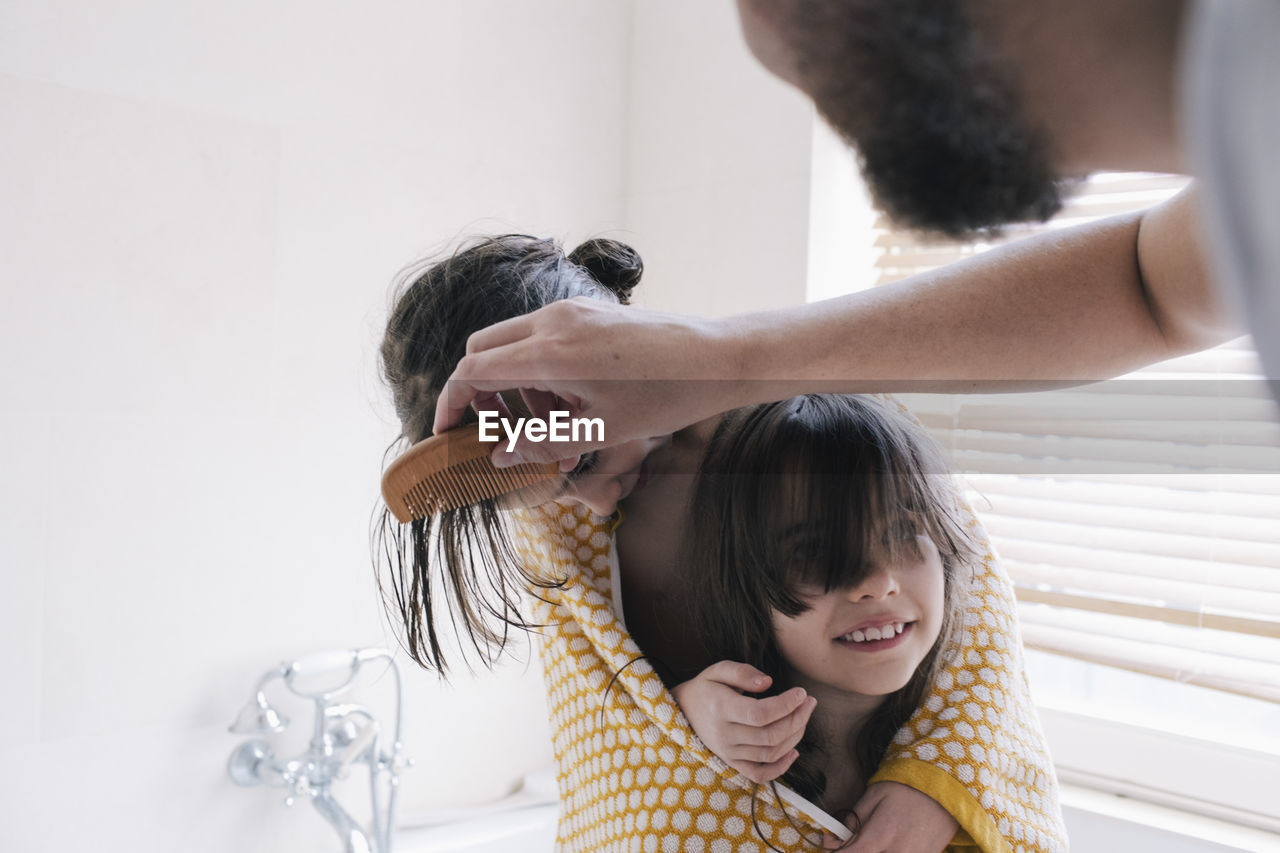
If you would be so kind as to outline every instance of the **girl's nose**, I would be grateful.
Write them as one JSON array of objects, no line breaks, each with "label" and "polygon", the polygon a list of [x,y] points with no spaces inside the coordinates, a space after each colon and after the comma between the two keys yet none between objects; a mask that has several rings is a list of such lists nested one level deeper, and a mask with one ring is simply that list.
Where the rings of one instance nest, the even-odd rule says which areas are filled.
[{"label": "girl's nose", "polygon": [[899,587],[896,572],[884,564],[876,563],[861,581],[849,590],[849,599],[855,601],[881,599],[899,592]]}]

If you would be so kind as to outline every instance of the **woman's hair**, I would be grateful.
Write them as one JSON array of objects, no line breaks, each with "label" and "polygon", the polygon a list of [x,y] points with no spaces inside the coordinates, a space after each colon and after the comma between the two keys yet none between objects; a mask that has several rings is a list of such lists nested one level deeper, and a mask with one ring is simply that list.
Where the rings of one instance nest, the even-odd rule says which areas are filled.
[{"label": "woman's hair", "polygon": [[[465,353],[469,335],[493,324],[534,311],[553,302],[583,296],[626,304],[644,269],[640,256],[625,244],[601,238],[587,241],[566,256],[554,240],[513,234],[473,239],[446,258],[421,262],[401,273],[380,351],[382,374],[391,391],[402,434],[388,450],[389,457],[430,436],[437,401],[448,378]],[[375,560],[389,575],[390,591],[378,577],[386,607],[404,626],[402,641],[411,658],[424,667],[444,672],[448,669],[436,624],[445,613],[460,637],[465,636],[487,665],[498,660],[513,628],[528,628],[519,610],[522,589],[549,584],[521,563],[495,499],[400,525],[384,506],[374,526]]]},{"label": "woman's hair", "polygon": [[[939,549],[945,576],[945,606],[939,638],[908,684],[885,700],[860,731],[852,758],[865,774],[878,766],[894,734],[921,703],[957,619],[959,573],[973,563],[978,549],[938,446],[917,424],[874,399],[847,395],[809,395],[731,412],[723,419],[706,448],[692,502],[686,545],[692,615],[713,658],[742,661],[774,676],[773,693],[787,688],[779,676],[787,669],[773,632],[772,611],[794,617],[808,608],[796,592],[800,584],[830,591],[857,585],[875,562],[919,556],[915,536],[928,536]],[[826,785],[817,765],[817,745],[808,736],[799,746],[800,756],[782,780],[806,797],[817,798]],[[802,560],[791,559],[795,548],[803,549]],[[798,523],[804,539],[794,539]]]}]

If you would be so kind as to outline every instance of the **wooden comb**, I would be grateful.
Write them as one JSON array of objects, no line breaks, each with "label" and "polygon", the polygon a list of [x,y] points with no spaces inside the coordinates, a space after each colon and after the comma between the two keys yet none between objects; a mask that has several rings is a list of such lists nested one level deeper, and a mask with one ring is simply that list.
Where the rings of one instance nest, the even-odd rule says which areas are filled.
[{"label": "wooden comb", "polygon": [[385,502],[397,520],[403,523],[512,493],[526,487],[550,480],[560,475],[558,463],[525,463],[502,469],[496,468],[489,459],[495,443],[479,441],[479,424],[468,424],[431,437],[415,444],[391,464],[383,475],[381,487]]}]

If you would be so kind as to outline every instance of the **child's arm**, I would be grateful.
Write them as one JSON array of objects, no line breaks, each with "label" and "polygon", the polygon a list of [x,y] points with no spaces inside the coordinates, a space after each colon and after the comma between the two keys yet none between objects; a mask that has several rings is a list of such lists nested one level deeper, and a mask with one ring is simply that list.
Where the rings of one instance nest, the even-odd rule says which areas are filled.
[{"label": "child's arm", "polygon": [[765,691],[772,681],[769,676],[744,663],[722,661],[710,666],[694,678],[675,687],[672,692],[695,732],[707,747],[732,767],[757,783],[766,783],[784,774],[798,754],[794,748],[802,736],[816,702],[800,688],[794,688],[776,696],[758,699],[743,694]]},{"label": "child's arm", "polygon": [[888,849],[899,853],[942,853],[955,837],[960,824],[943,807],[927,795],[905,785],[893,782],[879,782],[869,786],[854,808],[858,819],[851,818],[845,822],[851,829],[858,828],[856,836],[848,842],[840,842],[831,835],[824,839],[825,849],[838,849],[846,853],[877,853]]}]

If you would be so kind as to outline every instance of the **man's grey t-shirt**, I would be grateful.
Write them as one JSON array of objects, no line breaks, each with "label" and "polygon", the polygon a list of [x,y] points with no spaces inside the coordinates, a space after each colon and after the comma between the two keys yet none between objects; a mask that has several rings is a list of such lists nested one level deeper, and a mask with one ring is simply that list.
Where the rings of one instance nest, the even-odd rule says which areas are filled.
[{"label": "man's grey t-shirt", "polygon": [[1192,7],[1183,58],[1183,126],[1200,190],[1213,270],[1229,304],[1250,330],[1274,392],[1280,387],[1280,0],[1201,0]]}]

